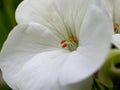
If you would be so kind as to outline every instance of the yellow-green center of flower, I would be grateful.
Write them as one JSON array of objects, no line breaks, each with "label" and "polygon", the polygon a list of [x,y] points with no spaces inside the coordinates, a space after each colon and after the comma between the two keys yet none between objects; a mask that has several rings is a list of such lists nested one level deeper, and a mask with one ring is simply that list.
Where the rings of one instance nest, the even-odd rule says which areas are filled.
[{"label": "yellow-green center of flower", "polygon": [[119,33],[120,25],[120,24],[116,23],[114,23],[114,31],[115,33]]},{"label": "yellow-green center of flower", "polygon": [[72,51],[76,50],[78,46],[78,42],[77,38],[73,37],[74,36],[69,36],[67,40],[62,40],[60,43],[62,48],[67,48],[71,51]]}]

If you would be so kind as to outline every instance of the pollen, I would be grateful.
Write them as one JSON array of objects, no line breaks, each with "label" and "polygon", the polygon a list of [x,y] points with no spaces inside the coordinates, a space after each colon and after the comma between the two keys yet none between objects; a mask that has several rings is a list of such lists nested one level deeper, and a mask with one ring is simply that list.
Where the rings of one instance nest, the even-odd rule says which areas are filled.
[{"label": "pollen", "polygon": [[119,24],[118,23],[114,23],[114,29],[115,33],[118,33],[119,31]]},{"label": "pollen", "polygon": [[77,40],[75,37],[71,36],[69,36],[70,41],[74,42],[78,41]]},{"label": "pollen", "polygon": [[63,40],[59,43],[62,44],[66,42],[66,40]]},{"label": "pollen", "polygon": [[63,48],[67,47],[67,43],[65,43],[62,45],[62,49]]},{"label": "pollen", "polygon": [[62,49],[63,48],[67,47],[67,41],[65,40],[63,40],[59,43],[62,45]]},{"label": "pollen", "polygon": [[65,48],[70,50],[71,51],[77,50],[76,49],[78,46],[78,42],[77,38],[76,38],[73,36],[69,36],[68,39],[64,40],[60,40],[62,41],[60,43],[62,48]]}]

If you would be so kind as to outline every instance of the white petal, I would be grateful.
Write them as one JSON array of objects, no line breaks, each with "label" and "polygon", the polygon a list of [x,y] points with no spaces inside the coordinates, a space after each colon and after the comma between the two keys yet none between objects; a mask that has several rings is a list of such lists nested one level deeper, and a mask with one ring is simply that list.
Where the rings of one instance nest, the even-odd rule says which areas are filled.
[{"label": "white petal", "polygon": [[116,0],[104,0],[107,10],[111,18],[113,19],[114,16],[113,15],[114,5],[115,7],[114,1]]},{"label": "white petal", "polygon": [[56,0],[56,3],[58,7],[58,9],[60,13],[63,17],[64,18],[64,22],[68,24],[67,25],[66,27],[70,30],[72,34],[78,38],[79,37],[79,33],[82,22],[84,18],[86,12],[88,8],[89,4],[91,0]]},{"label": "white petal", "polygon": [[[67,57],[71,55],[68,51],[60,50],[56,51],[52,51],[38,54],[27,63],[24,66],[18,74],[16,75],[17,81],[16,83],[20,90],[81,90],[79,89],[84,90],[89,90],[91,86],[92,82],[91,78],[79,83],[74,84],[72,85],[64,86],[59,83],[58,79],[61,68],[62,67],[64,62],[65,62]],[[85,86],[88,85],[87,87]],[[89,89],[88,88],[89,86]]]},{"label": "white petal", "polygon": [[112,21],[113,20],[109,19],[108,15],[105,10],[103,4],[102,6],[101,1],[96,0],[96,2],[92,2],[92,4],[89,8],[89,10],[88,10],[82,25],[81,27],[80,34],[80,38],[79,36],[80,41],[79,45],[80,45],[78,49],[77,48],[77,52],[73,52],[69,58],[68,56],[68,59],[66,63],[65,63],[61,73],[60,80],[62,84],[67,84],[77,82],[83,80],[88,77],[94,73],[101,67],[105,60],[105,58],[108,53],[109,52],[112,35],[113,31],[112,33],[113,28],[112,25]]},{"label": "white petal", "polygon": [[68,33],[66,29],[66,27],[64,23],[64,19],[60,16],[58,9],[57,11],[57,6],[56,6],[54,1],[56,0],[26,0],[22,2],[17,9],[16,14],[16,19],[18,23],[25,23],[34,22],[42,24],[46,26],[52,30],[54,32],[60,37],[64,39],[68,38]]},{"label": "white petal", "polygon": [[[97,58],[101,59],[105,57],[108,52],[108,49],[109,51],[111,45],[112,35],[114,33],[113,30],[113,26],[112,21],[107,12],[104,6],[105,5],[101,3],[103,2],[101,1],[94,0],[97,2],[95,3],[94,1],[87,13],[85,17],[85,20],[83,22],[82,27],[81,25],[80,37],[79,37],[81,40],[79,44],[80,44],[80,48],[78,48],[78,51],[82,53],[80,49],[82,48],[82,50],[85,49],[88,51],[83,53],[91,57],[92,56],[93,58]],[[104,61],[99,61],[102,62]]]},{"label": "white petal", "polygon": [[67,39],[69,35],[77,36],[77,38],[78,38],[81,25],[85,14],[87,9],[88,9],[89,4],[90,0],[26,0],[22,2],[17,9],[16,14],[16,18],[18,23],[22,23],[35,22],[40,23],[48,27],[53,31],[59,33],[59,35],[65,39]]},{"label": "white petal", "polygon": [[114,7],[113,11],[114,15],[113,13],[114,16],[114,20],[116,20],[113,22],[120,23],[120,0],[115,0],[113,1],[114,3],[113,2],[114,6],[113,9]]},{"label": "white petal", "polygon": [[37,55],[26,63],[19,73],[16,75],[17,81],[17,86],[18,86],[20,90],[59,90],[59,83],[57,79],[58,77],[58,75],[60,71],[60,69],[65,60],[67,52],[60,50],[58,51],[53,51],[41,53]]},{"label": "white petal", "polygon": [[112,42],[116,47],[120,49],[120,34],[114,34],[112,37]]},{"label": "white petal", "polygon": [[[52,5],[54,0],[25,0],[23,1],[22,2],[18,7],[16,11],[16,19],[18,23],[22,23],[35,22],[40,22],[44,21],[44,18],[41,17],[44,17],[40,15],[42,14],[42,15],[46,13],[45,10],[46,12],[49,7],[50,7],[51,3]],[[48,11],[49,13],[52,11]]]},{"label": "white petal", "polygon": [[106,6],[113,19],[114,22],[116,23],[120,23],[120,0],[105,0],[106,4]]},{"label": "white petal", "polygon": [[16,90],[15,84],[14,80],[15,81],[14,75],[18,73],[25,63],[37,53],[41,53],[42,52],[55,50],[60,49],[59,40],[60,39],[55,36],[57,35],[55,35],[42,25],[36,24],[30,23],[32,24],[25,24],[19,25],[13,29],[13,30],[8,37],[7,41],[6,41],[0,54],[0,68],[2,69],[4,78],[7,83]]}]

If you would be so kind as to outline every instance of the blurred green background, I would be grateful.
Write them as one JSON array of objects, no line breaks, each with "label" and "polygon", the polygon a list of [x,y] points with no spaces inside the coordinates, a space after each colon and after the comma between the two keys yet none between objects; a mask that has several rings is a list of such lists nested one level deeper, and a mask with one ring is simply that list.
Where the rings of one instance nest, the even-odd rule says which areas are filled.
[{"label": "blurred green background", "polygon": [[[9,33],[16,24],[15,17],[15,11],[18,5],[22,0],[0,0],[0,51],[1,49],[3,44],[7,37]],[[0,90],[11,90],[5,83],[2,79],[1,74],[0,72]]]}]

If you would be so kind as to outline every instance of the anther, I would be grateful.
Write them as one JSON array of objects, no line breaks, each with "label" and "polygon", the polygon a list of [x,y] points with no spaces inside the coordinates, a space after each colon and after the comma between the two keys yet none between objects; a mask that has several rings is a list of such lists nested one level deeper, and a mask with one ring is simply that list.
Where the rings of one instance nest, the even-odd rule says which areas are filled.
[{"label": "anther", "polygon": [[67,43],[65,43],[62,45],[62,49],[63,48],[67,47]]},{"label": "anther", "polygon": [[66,46],[68,50],[69,49],[71,51],[77,50],[76,49],[78,46],[77,38],[73,37],[74,36],[69,36],[68,39],[64,40],[63,39],[60,43],[62,48],[66,48]]},{"label": "anther", "polygon": [[62,44],[66,42],[66,40],[63,40],[59,43]]},{"label": "anther", "polygon": [[75,37],[71,36],[69,37],[70,41],[76,42],[77,40]]},{"label": "anther", "polygon": [[119,29],[119,24],[117,23],[114,24],[114,29],[115,33],[118,33]]}]

